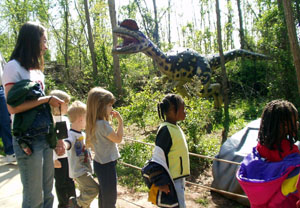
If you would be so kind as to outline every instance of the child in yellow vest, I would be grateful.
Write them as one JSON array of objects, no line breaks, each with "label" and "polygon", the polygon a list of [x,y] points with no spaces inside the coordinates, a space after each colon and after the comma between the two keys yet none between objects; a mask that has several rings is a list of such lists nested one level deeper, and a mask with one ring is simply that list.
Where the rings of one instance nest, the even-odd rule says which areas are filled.
[{"label": "child in yellow vest", "polygon": [[[162,102],[158,104],[158,113],[160,118],[165,121],[160,126],[157,133],[154,152],[152,158],[142,171],[144,177],[148,178],[150,184],[146,184],[150,187],[149,200],[161,207],[177,207],[184,208],[186,207],[184,194],[185,184],[185,177],[190,176],[190,167],[187,143],[183,131],[177,124],[178,121],[182,121],[186,118],[186,113],[184,109],[185,105],[183,100],[179,95],[169,94],[163,98]],[[176,192],[174,197],[169,197],[173,195],[173,192]]]}]

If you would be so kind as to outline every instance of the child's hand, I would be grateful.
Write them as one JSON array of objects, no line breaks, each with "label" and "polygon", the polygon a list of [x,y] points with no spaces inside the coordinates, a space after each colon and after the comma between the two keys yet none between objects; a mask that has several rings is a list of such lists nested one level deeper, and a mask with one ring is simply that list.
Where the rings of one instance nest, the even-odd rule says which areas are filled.
[{"label": "child's hand", "polygon": [[158,188],[159,190],[167,194],[170,192],[169,185],[167,184],[168,185],[158,186]]},{"label": "child's hand", "polygon": [[61,168],[62,166],[61,162],[58,160],[54,160],[54,168]]},{"label": "child's hand", "polygon": [[117,119],[119,122],[122,121],[122,118],[119,112],[115,111],[112,111],[111,113],[112,117]]},{"label": "child's hand", "polygon": [[61,139],[57,141],[57,145],[56,146],[55,151],[58,156],[61,156],[65,154],[65,150],[66,148],[63,140]]}]

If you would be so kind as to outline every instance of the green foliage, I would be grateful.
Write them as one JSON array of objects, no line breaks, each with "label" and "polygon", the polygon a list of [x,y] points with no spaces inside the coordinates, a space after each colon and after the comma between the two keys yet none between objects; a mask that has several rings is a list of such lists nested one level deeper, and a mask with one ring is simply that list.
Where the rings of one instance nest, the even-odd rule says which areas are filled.
[{"label": "green foliage", "polygon": [[265,81],[267,78],[270,69],[268,63],[268,61],[264,60],[240,59],[234,62],[229,62],[227,65],[228,74],[228,78],[230,83],[230,96],[234,98],[242,98],[249,99],[256,98],[260,96],[266,96],[268,91],[268,85]]},{"label": "green foliage", "polygon": [[126,5],[122,6],[121,11],[120,9],[120,14],[125,17],[134,19],[136,18],[137,8],[137,4],[133,1],[134,2],[130,2]]},{"label": "green foliage", "polygon": [[130,91],[126,101],[129,105],[122,107],[118,108],[124,119],[124,122],[128,125],[136,124],[139,127],[144,129],[145,131],[145,127],[149,125],[157,125],[158,121],[158,117],[156,109],[157,104],[161,99],[163,95],[158,91],[153,91],[153,88],[151,88],[151,85],[148,85],[144,86],[143,91],[136,92],[134,91]]},{"label": "green foliage", "polygon": [[141,91],[151,76],[151,79],[156,71],[157,74],[157,70],[154,72],[152,60],[147,57],[143,54],[141,53],[137,53],[139,54],[129,55],[131,56],[125,55],[121,55],[120,58],[120,68],[122,76],[123,87],[126,94],[131,92],[130,91],[136,92]]},{"label": "green foliage", "polygon": [[[262,111],[267,101],[264,99],[260,99],[262,98],[258,99],[253,99],[238,101],[239,100],[234,101],[231,105],[231,108],[235,110],[233,111],[232,109],[231,117],[231,121],[238,121],[241,119],[248,121],[254,120],[261,116]],[[235,114],[233,113],[234,111],[235,113]]]},{"label": "green foliage", "polygon": [[[127,143],[121,147],[120,151],[121,157],[121,161],[139,167],[143,167],[147,160],[151,159],[152,147],[139,143],[134,143],[129,142],[131,143]],[[147,190],[147,188],[145,184],[142,179],[142,176],[140,171],[132,168],[127,167],[121,164],[118,164],[117,169],[119,178],[117,179],[119,180],[121,184],[126,185],[135,190]]]},{"label": "green foliage", "polygon": [[298,93],[297,92],[297,87],[296,80],[297,78],[290,51],[286,25],[282,7],[276,2],[268,1],[259,1],[261,9],[260,17],[257,22],[256,25],[257,30],[261,33],[261,37],[258,42],[258,45],[262,50],[267,52],[272,59],[266,66],[267,71],[265,79],[260,81],[264,83],[268,91],[268,96],[272,99],[276,98],[280,98],[287,99],[293,102],[297,100]]},{"label": "green foliage", "polygon": [[206,207],[209,203],[207,197],[203,197],[205,198],[198,198],[196,199],[196,203],[198,203],[203,206]]}]

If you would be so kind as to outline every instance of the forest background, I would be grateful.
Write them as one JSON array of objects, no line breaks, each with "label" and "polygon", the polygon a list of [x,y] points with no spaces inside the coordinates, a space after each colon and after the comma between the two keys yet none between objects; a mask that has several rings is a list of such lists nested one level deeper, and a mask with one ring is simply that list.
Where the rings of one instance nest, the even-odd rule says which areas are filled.
[{"label": "forest background", "polygon": [[[297,84],[297,76],[289,41],[288,27],[294,27],[298,34],[300,23],[300,0],[291,0],[292,15],[294,21],[292,25],[287,24],[282,0],[220,0],[221,23],[217,21],[216,0],[166,0],[162,1],[150,0],[105,1],[101,0],[0,0],[0,51],[8,61],[14,47],[20,26],[27,21],[39,21],[48,29],[49,49],[45,56],[46,64],[45,68],[47,92],[53,89],[60,89],[69,93],[73,100],[78,99],[85,101],[89,90],[95,86],[101,86],[113,92],[118,100],[114,107],[123,115],[125,127],[125,143],[121,145],[121,161],[141,167],[151,156],[152,147],[138,143],[127,141],[129,139],[153,143],[159,122],[155,106],[165,94],[175,90],[161,81],[161,74],[152,60],[143,54],[113,56],[111,52],[113,45],[112,25],[127,18],[135,19],[141,30],[164,52],[176,47],[192,48],[204,56],[219,53],[220,47],[217,34],[221,34],[222,43],[221,47],[223,51],[240,48],[270,56],[270,60],[258,60],[239,58],[226,64],[226,73],[220,68],[213,71],[213,82],[223,83],[225,77],[227,81],[228,102],[226,119],[226,108],[214,109],[212,98],[191,97],[184,100],[188,107],[186,120],[180,123],[187,137],[190,152],[213,156],[218,153],[225,132],[228,137],[242,128],[249,122],[259,117],[265,104],[274,99],[285,99],[292,102],[300,110],[300,102]],[[118,165],[120,182],[138,190],[146,190],[139,173],[140,172]],[[211,161],[206,159],[191,158],[192,176],[189,180],[194,180],[211,165]],[[219,23],[222,31],[218,32],[217,27]]]}]

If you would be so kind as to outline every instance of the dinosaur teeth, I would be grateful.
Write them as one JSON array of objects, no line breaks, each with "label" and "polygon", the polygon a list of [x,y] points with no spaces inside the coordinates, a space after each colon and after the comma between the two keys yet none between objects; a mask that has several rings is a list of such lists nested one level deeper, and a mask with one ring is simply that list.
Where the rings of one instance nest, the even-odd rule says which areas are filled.
[{"label": "dinosaur teeth", "polygon": [[133,47],[135,44],[131,42],[132,43],[124,44],[123,43],[121,44],[116,46],[115,49],[116,50],[123,50]]},{"label": "dinosaur teeth", "polygon": [[119,35],[117,36],[123,39],[123,41],[120,45],[116,46],[120,48],[121,47],[129,46],[133,44],[139,44],[139,41],[136,39],[132,37],[125,35],[121,34],[123,35]]}]

